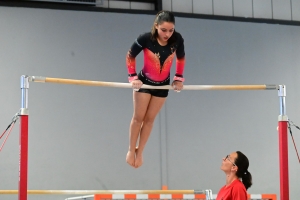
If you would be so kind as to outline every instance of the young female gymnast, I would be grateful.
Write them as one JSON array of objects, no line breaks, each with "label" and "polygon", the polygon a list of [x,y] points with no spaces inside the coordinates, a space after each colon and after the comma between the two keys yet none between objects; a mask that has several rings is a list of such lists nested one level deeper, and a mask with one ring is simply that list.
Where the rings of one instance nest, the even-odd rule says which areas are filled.
[{"label": "young female gymnast", "polygon": [[216,200],[246,200],[248,199],[247,194],[247,190],[252,184],[252,178],[251,174],[248,170],[249,165],[249,161],[247,157],[241,152],[239,150],[228,155],[224,158],[221,166],[221,170],[225,171],[226,177],[226,183],[220,190],[217,195],[217,196]]},{"label": "young female gymnast", "polygon": [[[176,72],[172,82],[172,85],[175,91],[179,92],[183,87],[184,80],[183,75],[185,60],[184,41],[180,33],[175,31],[175,17],[170,11],[160,11],[157,14],[150,32],[142,34],[135,40],[127,54],[126,59],[126,63],[128,70],[128,78],[133,88],[133,107],[134,109],[129,131],[129,149],[126,158],[126,162],[133,167],[137,168],[141,166],[143,162],[142,154],[152,129],[155,118],[164,104],[168,95],[168,90],[162,89],[144,89],[140,87],[144,84],[156,86],[169,85],[170,83],[170,71],[173,60],[176,54]],[[136,72],[136,68],[135,57],[143,50],[144,56],[144,66],[138,75]]]}]

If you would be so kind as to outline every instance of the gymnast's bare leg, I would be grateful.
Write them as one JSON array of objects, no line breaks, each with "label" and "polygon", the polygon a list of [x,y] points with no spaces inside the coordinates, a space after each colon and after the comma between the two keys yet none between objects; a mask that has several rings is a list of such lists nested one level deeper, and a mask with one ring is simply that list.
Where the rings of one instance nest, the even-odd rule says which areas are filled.
[{"label": "gymnast's bare leg", "polygon": [[[133,167],[138,168],[143,164],[143,157],[142,155],[146,144],[152,130],[153,124],[156,117],[165,102],[166,98],[153,96],[151,94],[133,91],[133,103],[134,111],[132,119],[130,124],[129,135],[129,149],[126,158],[126,162]],[[138,147],[137,145],[138,137],[139,138]]]}]

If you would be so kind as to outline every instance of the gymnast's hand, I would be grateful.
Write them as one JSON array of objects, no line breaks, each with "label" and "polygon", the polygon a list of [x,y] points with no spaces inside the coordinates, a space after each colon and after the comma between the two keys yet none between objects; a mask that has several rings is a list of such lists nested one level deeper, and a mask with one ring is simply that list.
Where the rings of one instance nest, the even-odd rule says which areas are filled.
[{"label": "gymnast's hand", "polygon": [[180,92],[183,88],[183,82],[175,80],[175,81],[172,82],[172,87],[173,87],[175,92]]},{"label": "gymnast's hand", "polygon": [[141,88],[143,84],[142,81],[138,80],[140,79],[136,79],[131,82],[133,90],[136,91],[137,91]]}]

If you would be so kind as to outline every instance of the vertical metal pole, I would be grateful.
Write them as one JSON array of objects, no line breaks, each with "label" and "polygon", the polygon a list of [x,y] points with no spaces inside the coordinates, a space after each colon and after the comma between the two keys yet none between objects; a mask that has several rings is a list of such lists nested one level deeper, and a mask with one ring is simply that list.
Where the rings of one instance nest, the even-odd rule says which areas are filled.
[{"label": "vertical metal pole", "polygon": [[288,156],[288,132],[287,128],[288,118],[286,114],[286,106],[285,101],[286,93],[286,89],[285,85],[279,85],[278,94],[280,102],[280,114],[278,118],[278,124],[279,144],[279,151],[280,171],[280,200],[289,200],[289,181]]},{"label": "vertical metal pole", "polygon": [[161,157],[160,155],[161,163],[161,189],[163,190],[167,190],[168,188],[167,168],[167,136],[166,117],[166,105],[167,107],[166,103],[162,108],[159,114],[160,126],[160,147]]},{"label": "vertical metal pole", "polygon": [[21,86],[22,98],[21,102],[20,119],[20,135],[19,148],[20,152],[19,171],[19,188],[18,199],[21,200],[27,200],[27,188],[28,166],[28,97],[29,81],[29,77],[24,75],[22,76],[21,77]]}]

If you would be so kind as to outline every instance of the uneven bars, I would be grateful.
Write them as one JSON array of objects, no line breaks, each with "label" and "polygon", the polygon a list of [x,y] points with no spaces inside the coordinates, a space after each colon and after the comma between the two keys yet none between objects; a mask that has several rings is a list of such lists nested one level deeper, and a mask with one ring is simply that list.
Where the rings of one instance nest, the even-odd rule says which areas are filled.
[{"label": "uneven bars", "polygon": [[[132,88],[131,84],[129,83],[111,82],[95,81],[87,80],[65,79],[59,78],[54,78],[38,76],[29,76],[29,81],[34,82],[50,83],[65,84],[70,84],[88,86],[96,86],[109,87],[128,88]],[[184,85],[183,91],[184,90],[277,90],[279,86],[277,85]],[[151,89],[173,89],[171,85],[159,86],[157,86],[143,85],[142,88]]]},{"label": "uneven bars", "polygon": [[[101,194],[206,194],[205,190],[27,190],[27,194],[48,195],[48,194],[55,195],[80,195]],[[0,194],[18,194],[18,190],[0,190]]]}]

